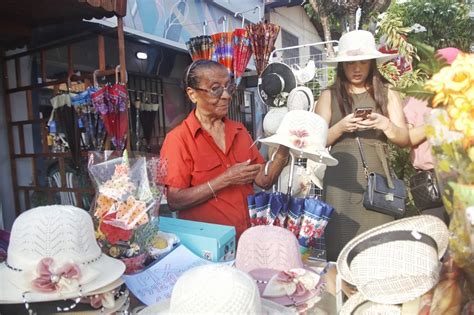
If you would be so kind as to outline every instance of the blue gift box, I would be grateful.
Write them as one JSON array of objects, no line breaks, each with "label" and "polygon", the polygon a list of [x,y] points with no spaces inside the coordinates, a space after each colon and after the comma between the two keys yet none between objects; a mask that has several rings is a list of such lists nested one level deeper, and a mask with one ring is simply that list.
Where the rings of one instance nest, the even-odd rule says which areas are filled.
[{"label": "blue gift box", "polygon": [[236,246],[235,238],[236,232],[234,227],[187,220],[178,219],[167,217],[160,217],[159,229],[164,232],[176,234],[179,238],[181,243],[191,250],[194,253],[200,257],[216,262],[233,260],[235,258]]}]

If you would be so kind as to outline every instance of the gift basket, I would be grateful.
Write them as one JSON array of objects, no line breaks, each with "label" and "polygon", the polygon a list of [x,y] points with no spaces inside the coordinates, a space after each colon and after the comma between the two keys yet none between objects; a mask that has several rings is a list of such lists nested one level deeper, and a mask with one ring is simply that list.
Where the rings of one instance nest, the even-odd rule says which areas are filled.
[{"label": "gift basket", "polygon": [[[323,237],[324,230],[333,212],[334,208],[316,197],[300,197],[292,196],[293,186],[292,188],[295,164],[295,160],[294,156],[290,151],[290,170],[287,194],[283,193],[274,188],[272,192],[261,191],[254,195],[248,195],[248,206],[251,224],[252,226],[261,225],[273,225],[283,227],[295,234],[301,247],[305,248],[314,247],[316,241]],[[266,164],[266,170],[271,161]]]},{"label": "gift basket", "polygon": [[89,153],[88,169],[96,189],[95,199],[91,208],[91,214],[94,218],[97,240],[103,252],[108,255],[122,260],[127,266],[126,273],[133,273],[139,271],[145,267],[145,263],[148,257],[158,231],[159,217],[159,208],[164,189],[163,179],[166,174],[166,165],[158,157],[133,153],[129,154],[126,150],[121,154],[116,151],[93,152]]}]

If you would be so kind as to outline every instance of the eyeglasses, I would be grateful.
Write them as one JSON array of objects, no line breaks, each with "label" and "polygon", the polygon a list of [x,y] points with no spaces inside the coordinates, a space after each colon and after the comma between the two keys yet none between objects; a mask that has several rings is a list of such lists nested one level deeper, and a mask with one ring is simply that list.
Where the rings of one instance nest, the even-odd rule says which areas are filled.
[{"label": "eyeglasses", "polygon": [[236,84],[234,83],[229,83],[226,87],[222,86],[217,86],[210,89],[199,88],[195,87],[193,89],[201,91],[206,92],[211,96],[216,98],[221,97],[224,92],[225,89],[229,95],[231,95],[235,92],[236,88]]}]

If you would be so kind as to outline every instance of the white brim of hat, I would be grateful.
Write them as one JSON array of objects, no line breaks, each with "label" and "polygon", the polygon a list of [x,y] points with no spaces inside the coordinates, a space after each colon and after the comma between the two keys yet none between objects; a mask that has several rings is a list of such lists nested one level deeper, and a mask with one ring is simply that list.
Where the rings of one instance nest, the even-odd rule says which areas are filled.
[{"label": "white brim of hat", "polygon": [[[265,299],[261,299],[262,312],[258,314],[274,315],[273,314],[279,315],[277,314],[286,315],[293,315],[297,313],[289,308],[285,307],[281,305]],[[174,314],[170,310],[170,299],[167,299],[156,304],[149,306],[138,312],[138,314],[143,315],[150,314]],[[205,312],[200,312],[196,311],[196,313],[207,313]]]},{"label": "white brim of hat", "polygon": [[365,299],[361,293],[357,292],[348,299],[341,308],[340,315],[377,315],[381,314],[386,315],[401,315],[401,308],[399,305],[385,304],[381,304],[369,301]]},{"label": "white brim of hat", "polygon": [[[89,295],[89,293],[99,290],[117,281],[123,274],[125,270],[125,264],[119,260],[110,257],[104,254],[102,254],[98,260],[87,265],[88,268],[92,268],[98,271],[98,276],[90,282],[82,285],[82,295]],[[4,304],[9,304],[24,303],[22,295],[25,291],[24,288],[19,287],[16,283],[18,283],[18,271],[14,271],[7,267],[5,263],[0,263],[0,276],[2,283],[1,297],[0,302]],[[27,302],[42,302],[66,299],[73,299],[79,297],[79,292],[65,292],[60,294],[57,292],[46,293],[29,291],[26,296]]]},{"label": "white brim of hat", "polygon": [[338,164],[338,160],[331,156],[326,149],[320,150],[308,151],[308,148],[305,148],[305,150],[296,147],[288,141],[284,141],[280,135],[276,134],[269,137],[259,140],[260,142],[272,147],[277,147],[281,145],[288,147],[293,154],[298,158],[306,158],[312,160],[316,162],[323,163],[329,166],[334,166]]},{"label": "white brim of hat", "polygon": [[359,61],[376,59],[377,64],[384,64],[384,63],[389,61],[398,56],[398,54],[386,54],[379,52],[375,52],[372,54],[365,54],[350,56],[349,55],[339,56],[332,58],[328,58],[322,61],[322,62],[331,64],[335,64],[339,62],[346,62]]},{"label": "white brim of hat", "polygon": [[436,243],[438,248],[438,258],[441,259],[446,251],[448,246],[448,233],[447,228],[444,222],[436,217],[429,215],[419,215],[390,222],[375,228],[369,230],[357,236],[345,245],[338,257],[336,265],[338,272],[345,281],[356,286],[352,277],[350,269],[347,263],[348,255],[354,247],[362,241],[372,236],[386,232],[393,231],[415,231],[426,234],[432,237]]}]

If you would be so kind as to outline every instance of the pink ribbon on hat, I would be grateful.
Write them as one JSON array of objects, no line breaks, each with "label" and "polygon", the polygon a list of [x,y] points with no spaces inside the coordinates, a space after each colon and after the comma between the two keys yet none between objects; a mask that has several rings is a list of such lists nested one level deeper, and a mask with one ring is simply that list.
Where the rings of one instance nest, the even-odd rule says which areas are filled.
[{"label": "pink ribbon on hat", "polygon": [[300,296],[305,294],[309,291],[315,289],[320,279],[319,275],[301,268],[297,268],[286,271],[282,271],[273,276],[269,281],[262,294],[263,297]]},{"label": "pink ribbon on hat", "polygon": [[290,130],[289,132],[290,136],[290,140],[293,145],[298,148],[304,148],[308,143],[307,139],[304,139],[309,136],[309,132],[307,130],[303,129],[298,129],[300,130]]},{"label": "pink ribbon on hat", "polygon": [[42,259],[38,264],[37,269],[37,273],[39,276],[32,281],[32,286],[39,291],[44,292],[51,292],[56,291],[61,288],[65,281],[80,279],[81,273],[80,268],[75,264],[71,263],[67,263],[62,266],[58,268],[54,268],[54,262],[53,258],[48,257]]}]

